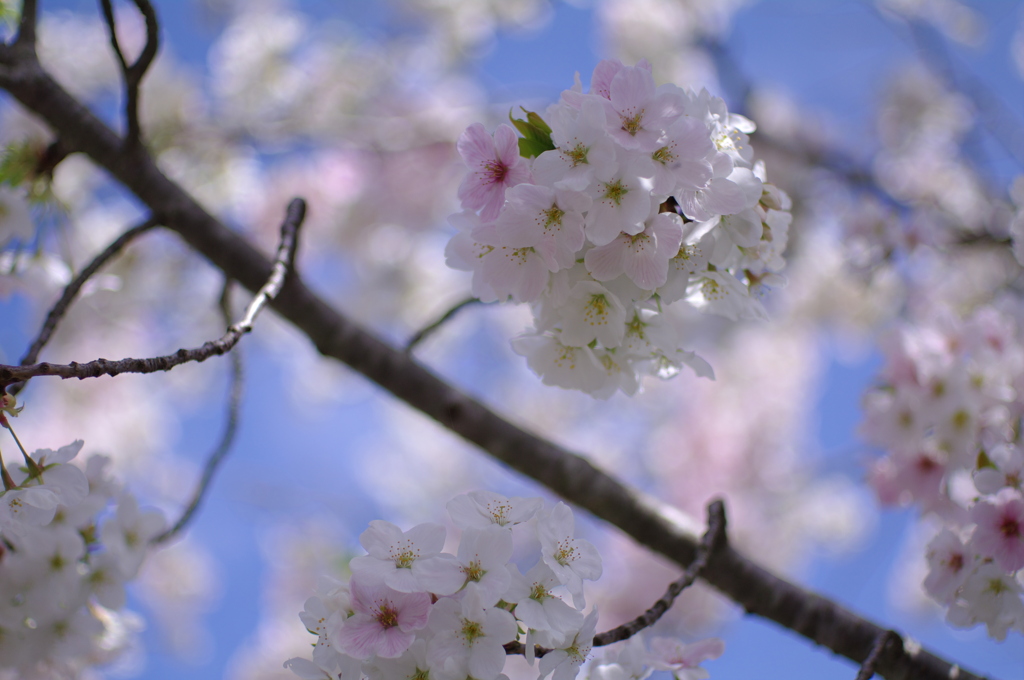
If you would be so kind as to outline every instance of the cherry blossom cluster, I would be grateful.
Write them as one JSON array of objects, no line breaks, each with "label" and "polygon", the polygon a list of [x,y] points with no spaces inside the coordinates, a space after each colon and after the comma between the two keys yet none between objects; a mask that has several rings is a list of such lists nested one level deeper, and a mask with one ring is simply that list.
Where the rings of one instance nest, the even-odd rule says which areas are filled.
[{"label": "cherry blossom cluster", "polygon": [[83,469],[71,463],[84,444],[78,441],[54,451],[45,448],[30,455],[33,463],[22,468],[2,468],[4,483],[0,498],[0,675],[13,672],[15,677],[76,677],[84,668],[113,662],[133,643],[137,617],[123,609],[126,600],[125,583],[136,576],[152,539],[165,528],[162,514],[155,510],[140,511],[136,499],[110,475],[108,457],[91,456]]},{"label": "cherry blossom cluster", "polygon": [[902,326],[883,344],[887,359],[880,386],[866,394],[863,433],[873,443],[886,449],[886,455],[875,463],[869,476],[882,502],[890,504],[918,503],[923,513],[937,516],[945,526],[926,547],[928,573],[923,585],[928,593],[947,609],[947,621],[963,628],[984,622],[990,636],[1002,640],[1011,628],[1024,633],[1024,452],[1020,440],[1024,401],[1024,353],[1021,308],[1008,304],[980,308],[964,321],[951,315],[926,324]]},{"label": "cherry blossom cluster", "polygon": [[766,182],[763,163],[755,163],[747,135],[755,129],[751,120],[729,112],[721,99],[668,84],[656,87],[649,63],[642,61],[631,68],[607,59],[595,68],[588,94],[578,82],[541,116],[528,111],[526,120],[512,120],[522,137],[510,125],[500,125],[491,136],[480,123],[471,125],[459,138],[458,149],[469,170],[458,191],[463,210],[449,219],[459,230],[446,249],[448,266],[473,272],[472,293],[482,301],[512,300],[532,305],[534,328],[513,341],[513,347],[546,384],[582,390],[605,399],[618,390],[635,394],[642,375],[673,376],[686,364],[701,376],[712,376],[710,365],[684,346],[683,319],[666,308],[681,300],[691,307],[735,319],[767,316],[756,295],[763,285],[778,285],[791,218],[788,195]]},{"label": "cherry blossom cluster", "polygon": [[[447,532],[442,525],[425,523],[406,531],[384,520],[374,520],[359,539],[367,553],[350,561],[351,579],[346,583],[323,576],[299,616],[309,632],[317,636],[311,659],[291,658],[284,665],[305,679],[438,680],[503,680],[507,645],[519,643],[529,663],[537,667],[540,679],[573,680],[591,655],[598,617],[596,608],[585,612],[584,581],[600,578],[603,566],[595,546],[575,536],[573,512],[563,502],[545,510],[539,498],[508,498],[489,492],[478,491],[456,497],[447,506],[451,520],[462,532],[457,554],[443,553]],[[604,661],[595,663],[599,677],[645,677],[654,668],[674,671],[680,679],[707,677],[699,663],[721,655],[724,644],[716,638],[686,645],[669,640],[654,640],[649,654],[638,639],[629,646],[618,645]],[[535,563],[521,571],[520,546],[540,547],[540,555],[529,555]],[[538,645],[546,651],[538,660]]]}]

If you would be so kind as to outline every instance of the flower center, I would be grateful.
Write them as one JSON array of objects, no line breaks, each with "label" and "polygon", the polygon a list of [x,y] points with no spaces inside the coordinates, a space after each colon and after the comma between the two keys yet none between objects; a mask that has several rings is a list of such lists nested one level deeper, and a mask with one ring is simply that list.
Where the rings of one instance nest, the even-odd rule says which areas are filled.
[{"label": "flower center", "polygon": [[[575,547],[567,540],[559,543],[558,548],[554,555],[557,562],[562,565],[566,566],[575,559]],[[598,297],[604,297],[602,296],[593,296]]]},{"label": "flower center", "polygon": [[570,162],[572,167],[574,168],[579,165],[588,163],[587,156],[589,149],[582,142],[578,142],[572,149],[563,152]]},{"label": "flower center", "polygon": [[604,324],[609,311],[610,305],[605,295],[600,294],[590,296],[590,300],[585,307],[584,316],[587,321],[590,325]]},{"label": "flower center", "polygon": [[562,345],[561,350],[554,362],[557,366],[562,367],[564,363],[568,363],[568,368],[572,371],[575,367],[575,363],[577,359],[577,348]]},{"label": "flower center", "polygon": [[955,430],[964,430],[970,424],[970,415],[965,409],[959,409],[952,415],[952,424]]},{"label": "flower center", "polygon": [[479,562],[473,562],[471,561],[468,566],[462,567],[462,570],[469,581],[479,582],[486,573],[482,568]]},{"label": "flower center", "polygon": [[1003,518],[999,526],[1000,533],[1007,539],[1015,539],[1021,537],[1021,527],[1019,522],[1013,518],[1008,516]]},{"label": "flower center", "polygon": [[702,288],[702,292],[705,298],[709,300],[715,300],[723,298],[725,294],[718,282],[709,278],[704,281]]},{"label": "flower center", "polygon": [[1007,590],[1006,584],[1000,579],[996,578],[988,580],[988,587],[985,589],[996,595],[998,595]]},{"label": "flower center", "polygon": [[550,231],[552,226],[561,227],[562,216],[566,213],[553,204],[550,208],[542,212],[542,215],[544,219],[544,227],[546,231]]},{"label": "flower center", "polygon": [[508,518],[511,508],[509,504],[500,504],[496,506],[488,506],[490,513],[496,524],[504,526],[508,523]]},{"label": "flower center", "polygon": [[398,611],[394,606],[387,602],[380,605],[378,611],[375,617],[382,628],[389,629],[398,626]]},{"label": "flower center", "polygon": [[620,114],[622,122],[622,129],[634,137],[641,128],[641,123],[645,109],[640,109],[638,112],[631,116]]},{"label": "flower center", "polygon": [[604,184],[605,188],[605,193],[603,198],[611,201],[617,206],[621,205],[622,198],[629,192],[628,188],[624,186],[620,180],[616,180],[616,181]]},{"label": "flower center", "polygon": [[403,552],[393,556],[394,561],[397,568],[411,568],[412,565],[416,558],[415,553],[411,550],[407,550]]},{"label": "flower center", "polygon": [[534,600],[539,601],[552,597],[549,592],[548,588],[542,583],[538,582],[533,584],[529,597]]},{"label": "flower center", "polygon": [[676,159],[676,155],[672,152],[668,146],[660,148],[652,154],[653,160],[662,164],[667,165]]},{"label": "flower center", "polygon": [[644,329],[646,325],[641,319],[638,314],[634,314],[633,319],[627,325],[627,334],[635,336],[640,339],[644,339],[645,337]]},{"label": "flower center", "polygon": [[508,167],[500,161],[492,160],[483,164],[485,181],[491,184],[498,184],[504,182],[508,172]]},{"label": "flower center", "polygon": [[461,631],[462,636],[471,644],[476,640],[484,636],[484,632],[480,623],[464,619]]},{"label": "flower center", "polygon": [[927,474],[932,472],[939,468],[939,463],[927,455],[920,455],[916,462],[916,466],[919,472],[923,474]]}]

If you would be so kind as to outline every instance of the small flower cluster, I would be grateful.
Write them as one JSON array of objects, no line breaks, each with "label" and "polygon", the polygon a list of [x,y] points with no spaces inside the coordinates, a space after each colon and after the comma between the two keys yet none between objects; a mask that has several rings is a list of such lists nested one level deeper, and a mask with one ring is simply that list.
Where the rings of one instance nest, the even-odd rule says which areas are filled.
[{"label": "small flower cluster", "polygon": [[937,516],[946,525],[926,548],[929,572],[923,584],[927,592],[947,609],[947,621],[962,628],[984,623],[990,636],[1002,640],[1011,628],[1024,633],[1024,450],[1020,447],[1021,419],[1024,414],[1024,352],[1021,343],[1021,316],[985,306],[963,322],[949,317],[932,324],[901,328],[886,345],[887,362],[883,372],[884,384],[868,393],[865,400],[866,420],[861,429],[869,441],[885,448],[888,454],[875,463],[869,477],[883,503],[919,504],[923,512]]},{"label": "small flower cluster", "polygon": [[778,285],[791,218],[787,194],[765,181],[764,165],[754,163],[747,135],[755,129],[751,120],[729,112],[721,99],[668,84],[656,87],[649,63],[628,67],[617,61],[603,61],[595,68],[589,93],[583,94],[579,80],[544,114],[511,121],[524,136],[501,124],[491,136],[480,124],[471,125],[459,139],[458,150],[470,169],[458,191],[463,210],[449,219],[459,229],[446,250],[448,266],[473,272],[472,294],[484,301],[512,300],[532,304],[535,329],[513,340],[513,348],[547,384],[583,390],[604,399],[617,391],[634,394],[644,373],[670,378],[686,363],[702,376],[713,375],[708,363],[684,347],[680,319],[668,316],[666,306],[677,301],[730,318],[764,318],[767,314],[755,294],[762,285]]},{"label": "small flower cluster", "polygon": [[[164,519],[158,511],[140,511],[136,501],[109,473],[109,458],[91,456],[83,470],[70,462],[84,445],[80,440],[54,451],[46,449],[33,453],[28,468],[3,469],[4,489],[0,494],[0,671],[14,671],[17,677],[75,677],[83,668],[112,662],[133,642],[134,616],[121,610],[125,604],[125,583],[136,576],[152,538],[163,529]],[[99,526],[96,517],[107,510],[116,501],[116,512]]]},{"label": "small flower cluster", "polygon": [[[317,594],[307,600],[300,617],[309,632],[317,636],[311,659],[291,658],[284,665],[304,679],[392,680],[508,680],[503,673],[509,643],[520,642],[531,665],[536,661],[536,645],[549,649],[537,662],[540,679],[573,680],[591,653],[597,622],[596,608],[586,613],[583,581],[598,579],[602,571],[600,556],[592,543],[574,536],[574,516],[564,502],[543,510],[541,498],[510,498],[480,491],[456,497],[448,505],[449,516],[462,533],[457,555],[442,552],[447,532],[438,524],[421,524],[405,532],[386,521],[374,520],[359,539],[368,554],[350,560],[351,579],[347,584],[325,577],[318,583]],[[704,677],[698,663],[721,654],[721,641],[709,640],[689,646],[666,641],[643,661],[655,667],[676,671],[681,679]],[[523,573],[511,561],[515,540],[541,547],[538,561]],[[605,662],[607,677],[620,677],[610,668],[618,663],[630,666],[629,675],[640,678],[631,667],[641,662],[634,642],[629,653],[622,651]]]}]

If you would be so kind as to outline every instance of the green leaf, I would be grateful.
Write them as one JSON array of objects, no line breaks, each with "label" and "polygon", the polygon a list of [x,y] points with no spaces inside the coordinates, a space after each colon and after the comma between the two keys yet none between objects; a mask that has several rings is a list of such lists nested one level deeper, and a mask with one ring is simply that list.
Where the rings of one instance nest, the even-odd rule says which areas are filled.
[{"label": "green leaf", "polygon": [[11,186],[19,186],[32,178],[39,161],[38,151],[32,143],[27,141],[16,141],[7,145],[0,155],[0,184],[7,184]]},{"label": "green leaf", "polygon": [[551,129],[543,119],[537,114],[520,107],[526,115],[526,120],[513,118],[511,108],[509,118],[514,127],[524,136],[518,140],[520,155],[524,157],[535,157],[548,150],[556,148],[551,139]]},{"label": "green leaf", "polygon": [[527,115],[527,121],[534,127],[544,132],[550,140],[552,130],[546,123],[537,113],[528,111],[522,107],[521,108]]},{"label": "green leaf", "polygon": [[0,0],[0,24],[5,24],[12,28],[17,24],[20,14],[14,3],[7,0]]},{"label": "green leaf", "polygon": [[979,471],[984,468],[990,468],[997,469],[997,467],[993,461],[989,457],[983,448],[978,454],[976,463],[976,467]]}]

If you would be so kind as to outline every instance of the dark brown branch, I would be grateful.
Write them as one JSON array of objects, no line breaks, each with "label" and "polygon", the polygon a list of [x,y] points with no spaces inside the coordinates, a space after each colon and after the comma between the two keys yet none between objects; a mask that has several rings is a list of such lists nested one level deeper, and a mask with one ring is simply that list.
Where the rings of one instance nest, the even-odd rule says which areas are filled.
[{"label": "dark brown branch", "polygon": [[449,309],[440,317],[415,333],[409,340],[404,348],[406,352],[410,352],[427,337],[456,315],[459,311],[468,306],[475,304],[483,304],[478,298],[470,297],[461,301]]},{"label": "dark brown branch", "polygon": [[305,202],[295,198],[288,207],[287,216],[281,228],[281,239],[276,258],[266,283],[260,288],[242,320],[229,328],[225,334],[217,340],[204,343],[201,347],[192,349],[180,349],[174,354],[152,358],[140,359],[129,358],[113,361],[101,358],[87,363],[55,364],[45,362],[27,366],[10,366],[0,365],[0,387],[4,388],[16,382],[24,382],[36,376],[58,376],[64,379],[72,378],[83,379],[105,375],[114,376],[124,373],[147,373],[167,371],[183,363],[202,362],[211,357],[222,355],[230,351],[246,333],[250,332],[256,317],[268,302],[278,294],[283,286],[297,239],[297,231],[305,215]]},{"label": "dark brown branch", "polygon": [[[175,524],[167,530],[153,539],[152,543],[157,544],[166,542],[182,531],[193,518],[206,494],[215,472],[232,447],[238,428],[240,406],[243,390],[243,365],[241,353],[237,350],[230,353],[231,365],[231,377],[225,426],[217,445],[208,457],[200,479],[190,501]],[[226,279],[220,298],[219,305],[225,324],[231,324],[230,297],[230,279]]]},{"label": "dark brown branch", "polygon": [[23,0],[18,32],[13,44],[15,48],[27,49],[34,53],[36,41],[36,31],[38,12],[37,4],[36,0]]},{"label": "dark brown branch", "polygon": [[879,634],[871,651],[867,658],[862,665],[856,677],[856,680],[870,680],[875,674],[875,668],[884,655],[898,654],[903,652],[903,640],[895,631],[887,630]]},{"label": "dark brown branch", "polygon": [[59,138],[48,145],[39,158],[38,162],[34,171],[34,177],[44,177],[51,181],[56,167],[70,154],[64,146]]},{"label": "dark brown branch", "polygon": [[100,0],[104,17],[110,36],[111,46],[120,65],[124,79],[125,89],[125,114],[127,130],[124,141],[125,147],[131,149],[139,144],[141,135],[138,113],[139,87],[142,79],[152,63],[157,53],[159,45],[159,23],[155,10],[149,0],[132,0],[146,21],[146,43],[138,58],[132,64],[128,63],[119,42],[116,30],[116,19],[111,0]]},{"label": "dark brown branch", "polygon": [[[637,618],[594,636],[593,647],[605,646],[628,639],[657,622],[671,607],[678,595],[698,578],[705,567],[712,552],[727,544],[726,518],[723,500],[715,500],[708,505],[708,527],[697,548],[696,555],[681,577],[669,585],[665,594],[646,611]],[[512,642],[504,645],[506,654],[526,654],[527,648],[521,642]],[[546,647],[535,646],[535,656],[539,658],[552,651]]]},{"label": "dark brown branch", "polygon": [[[685,567],[695,558],[697,541],[679,512],[623,484],[584,459],[507,421],[476,400],[455,389],[404,352],[391,347],[350,320],[310,290],[298,276],[291,276],[272,305],[308,337],[322,354],[339,360],[513,469],[533,479],[569,501],[617,527],[642,544]],[[227,275],[253,291],[259,288],[269,275],[273,264],[250,244],[209,214],[177,184],[166,177],[146,153],[124,154],[120,139],[49,76],[35,60],[20,57],[15,65],[0,68],[0,85],[45,121],[73,152],[85,153],[133,193],[173,231]],[[777,577],[727,545],[713,553],[702,578],[750,613],[770,619],[859,664],[866,660],[882,628],[831,601]],[[949,680],[954,669],[959,680],[979,678],[924,649],[883,659],[876,668],[887,680]]]},{"label": "dark brown branch", "polygon": [[[93,259],[65,288],[60,298],[50,310],[45,321],[36,338],[20,361],[20,366],[27,366],[36,362],[41,351],[50,340],[55,329],[66,313],[82,287],[102,266],[138,236],[150,230],[158,225],[158,221],[152,217],[126,231]],[[19,383],[11,386],[8,392],[14,395],[21,391],[25,383]]]}]

